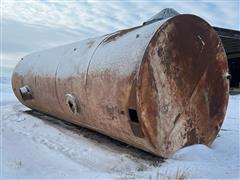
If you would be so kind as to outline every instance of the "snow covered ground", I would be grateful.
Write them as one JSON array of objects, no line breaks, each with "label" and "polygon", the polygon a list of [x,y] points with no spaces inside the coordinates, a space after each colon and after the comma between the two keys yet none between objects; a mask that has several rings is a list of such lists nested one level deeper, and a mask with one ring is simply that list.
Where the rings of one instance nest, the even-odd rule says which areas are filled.
[{"label": "snow covered ground", "polygon": [[103,135],[44,115],[30,110],[19,103],[14,96],[11,89],[10,79],[11,69],[3,68],[0,79],[2,96],[1,103],[1,175],[2,179],[22,178],[35,179],[45,178],[50,179],[66,178],[87,179],[93,178],[98,179],[169,179],[177,177],[211,179],[240,179],[239,144],[240,114],[240,95],[230,96],[228,108],[224,123],[218,136],[214,142],[210,147],[203,145],[193,145],[180,150],[169,159],[165,160],[122,143],[111,139]]}]

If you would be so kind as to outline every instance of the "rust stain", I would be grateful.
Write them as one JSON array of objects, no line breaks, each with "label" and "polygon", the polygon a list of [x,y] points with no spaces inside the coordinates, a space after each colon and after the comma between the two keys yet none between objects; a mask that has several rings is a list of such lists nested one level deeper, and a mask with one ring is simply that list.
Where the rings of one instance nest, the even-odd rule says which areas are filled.
[{"label": "rust stain", "polygon": [[90,48],[94,45],[95,41],[94,40],[87,42],[88,49],[89,48]]},{"label": "rust stain", "polygon": [[[118,38],[132,31],[141,27],[142,26],[138,26],[136,27],[135,27],[123,30],[118,31],[114,33],[107,38],[102,42],[106,43],[110,43],[109,42],[117,40]],[[139,38],[139,35],[138,36]]]}]

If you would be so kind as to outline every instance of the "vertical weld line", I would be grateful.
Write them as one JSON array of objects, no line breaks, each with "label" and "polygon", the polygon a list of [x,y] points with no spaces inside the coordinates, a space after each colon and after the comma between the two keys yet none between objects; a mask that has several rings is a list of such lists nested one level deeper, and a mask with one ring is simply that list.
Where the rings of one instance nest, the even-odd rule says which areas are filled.
[{"label": "vertical weld line", "polygon": [[56,69],[55,74],[55,86],[54,84],[55,88],[55,92],[57,99],[59,105],[62,110],[64,111],[63,107],[61,106],[58,93],[57,88],[57,74],[61,61],[60,59]]},{"label": "vertical weld line", "polygon": [[86,75],[85,73],[85,92],[87,92],[87,88],[88,76],[90,65],[94,55],[95,55],[96,52],[99,47],[107,38],[113,34],[115,33],[110,33],[112,34],[107,34],[109,35],[105,37],[97,46],[94,50],[92,54],[88,63]]},{"label": "vertical weld line", "polygon": [[55,85],[54,83],[55,88],[55,92],[57,99],[59,105],[62,110],[64,111],[64,109],[61,104],[60,101],[58,92],[57,87],[57,75],[59,68],[60,64],[64,59],[65,55],[68,51],[68,49],[66,48],[64,48],[63,53],[64,51],[63,56],[62,55],[60,59],[59,57],[59,62],[56,69],[55,74]]}]

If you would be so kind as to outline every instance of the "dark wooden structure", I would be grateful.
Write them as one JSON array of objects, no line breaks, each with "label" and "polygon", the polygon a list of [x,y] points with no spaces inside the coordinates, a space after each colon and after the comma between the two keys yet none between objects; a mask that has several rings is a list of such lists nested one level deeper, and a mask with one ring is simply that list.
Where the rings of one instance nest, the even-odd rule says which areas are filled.
[{"label": "dark wooden structure", "polygon": [[231,88],[240,88],[240,31],[233,30],[221,28],[219,27],[214,27],[222,41],[225,51],[227,55],[229,68],[229,73],[231,74],[231,78],[230,83]]}]

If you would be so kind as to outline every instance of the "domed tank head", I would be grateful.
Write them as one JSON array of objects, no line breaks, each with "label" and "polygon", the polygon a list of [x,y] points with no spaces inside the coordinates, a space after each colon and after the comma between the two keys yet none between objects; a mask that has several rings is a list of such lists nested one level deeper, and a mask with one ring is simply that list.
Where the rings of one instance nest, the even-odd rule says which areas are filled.
[{"label": "domed tank head", "polygon": [[167,157],[180,148],[193,144],[211,144],[219,131],[224,119],[228,101],[229,87],[227,58],[222,43],[214,29],[206,22],[197,16],[191,15],[178,15],[166,21],[157,31],[149,43],[143,59],[137,83],[137,108],[144,135],[148,138],[156,154]]}]

